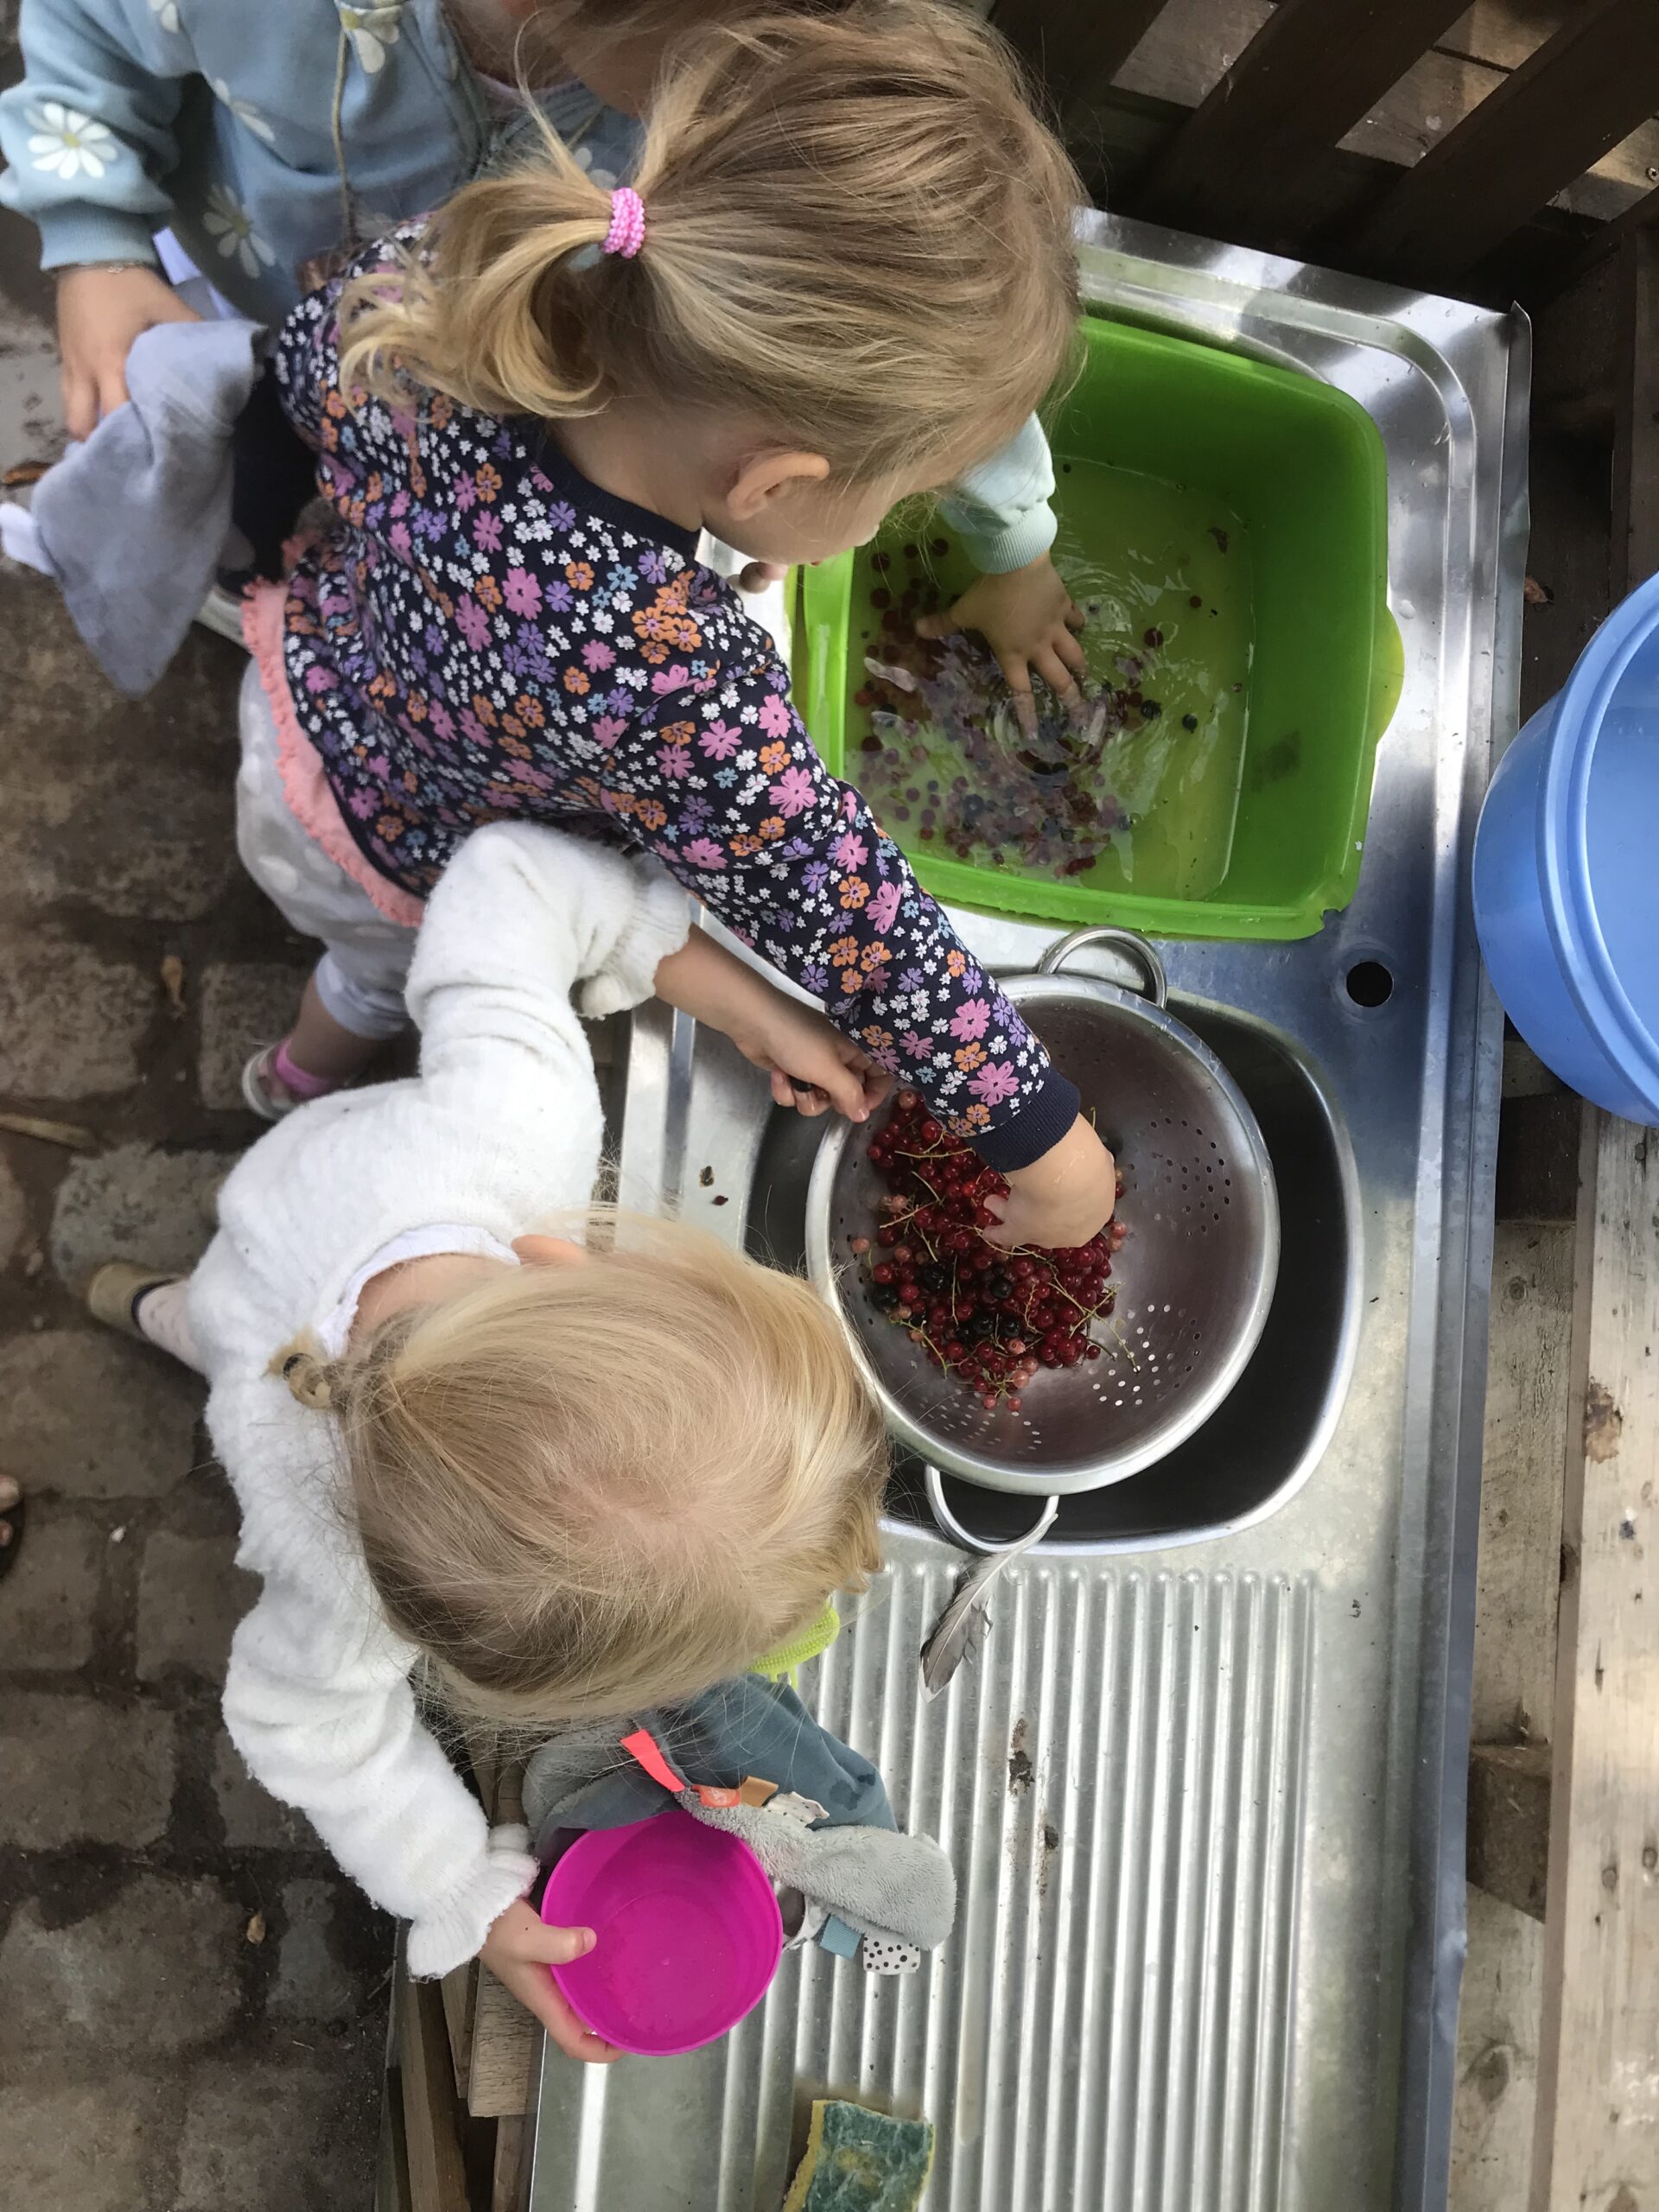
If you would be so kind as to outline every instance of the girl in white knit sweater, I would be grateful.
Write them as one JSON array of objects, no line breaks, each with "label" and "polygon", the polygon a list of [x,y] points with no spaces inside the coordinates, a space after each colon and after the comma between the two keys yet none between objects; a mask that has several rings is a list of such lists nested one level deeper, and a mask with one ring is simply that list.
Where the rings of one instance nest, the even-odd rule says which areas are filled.
[{"label": "girl in white knit sweater", "polygon": [[601,1154],[601,1098],[575,1009],[603,1014],[657,993],[726,1031],[791,1102],[791,1072],[864,1116],[884,1080],[823,1020],[688,926],[687,900],[658,869],[541,828],[485,828],[460,851],[430,899],[409,982],[409,1007],[423,1032],[418,1077],[318,1100],[278,1126],[242,1160],[220,1192],[219,1234],[187,1284],[123,1264],[101,1270],[88,1294],[95,1313],[183,1357],[209,1378],[208,1427],[243,1511],[238,1562],[264,1578],[262,1594],[235,1634],[224,1700],[228,1731],[253,1776],[302,1813],[375,1903],[408,1920],[410,1970],[439,1975],[478,1952],[574,2056],[612,2056],[566,2010],[546,1966],[590,1947],[589,1931],[545,1929],[523,1896],[536,1871],[523,1830],[494,1830],[420,1718],[416,1673],[456,1713],[531,1725],[632,1710],[708,1688],[780,1645],[873,1567],[885,1456],[880,1428],[832,1318],[804,1284],[760,1268],[690,1231],[620,1219],[582,1248],[533,1231],[554,1212],[587,1210]]}]

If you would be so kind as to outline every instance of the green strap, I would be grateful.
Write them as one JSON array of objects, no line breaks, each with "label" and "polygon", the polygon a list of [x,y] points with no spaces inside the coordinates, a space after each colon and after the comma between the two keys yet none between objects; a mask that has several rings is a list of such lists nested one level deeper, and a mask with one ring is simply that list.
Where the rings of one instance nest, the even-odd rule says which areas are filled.
[{"label": "green strap", "polygon": [[793,1639],[752,1663],[750,1671],[774,1681],[789,1680],[793,1688],[792,1677],[798,1669],[819,1655],[836,1640],[840,1631],[841,1622],[833,1600],[827,1600],[819,1616]]}]

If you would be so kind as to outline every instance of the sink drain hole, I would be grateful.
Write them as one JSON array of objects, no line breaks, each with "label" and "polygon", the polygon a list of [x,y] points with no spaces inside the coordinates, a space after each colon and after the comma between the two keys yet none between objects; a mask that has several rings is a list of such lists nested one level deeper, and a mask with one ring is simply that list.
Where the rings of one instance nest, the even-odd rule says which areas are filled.
[{"label": "sink drain hole", "polygon": [[1348,995],[1354,1003],[1364,1008],[1374,1009],[1385,1004],[1393,995],[1394,979],[1389,969],[1379,961],[1369,960],[1357,963],[1346,973],[1345,983]]}]

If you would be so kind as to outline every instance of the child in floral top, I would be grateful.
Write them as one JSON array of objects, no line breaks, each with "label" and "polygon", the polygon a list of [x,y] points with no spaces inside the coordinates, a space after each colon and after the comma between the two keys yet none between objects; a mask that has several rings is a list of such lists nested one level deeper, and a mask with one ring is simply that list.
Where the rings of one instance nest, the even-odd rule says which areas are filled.
[{"label": "child in floral top", "polygon": [[[279,905],[330,944],[293,1035],[251,1071],[254,1096],[272,1109],[346,1079],[400,1015],[407,924],[461,841],[482,823],[522,815],[614,825],[649,849],[764,958],[824,1002],[840,1039],[791,1070],[861,1116],[882,1086],[868,1071],[900,1073],[1011,1182],[1007,1230],[1033,1243],[1081,1243],[1110,1214],[1114,1171],[1068,1084],[957,938],[855,791],[828,775],[789,702],[787,673],[731,589],[695,561],[700,528],[763,563],[815,561],[867,538],[895,501],[957,476],[1006,439],[1066,364],[1074,327],[1070,169],[1027,106],[995,37],[955,10],[897,0],[865,13],[792,16],[706,35],[687,48],[653,110],[634,191],[600,189],[550,137],[535,166],[471,186],[423,232],[362,257],[348,280],[302,303],[282,333],[277,368],[289,416],[321,449],[320,480],[336,521],[253,626],[264,690],[244,705],[243,853]],[[274,754],[289,817],[272,818]]]},{"label": "child in floral top", "polygon": [[[0,200],[39,226],[43,267],[55,274],[65,420],[77,439],[126,397],[125,357],[137,335],[160,321],[194,319],[194,310],[161,275],[153,234],[161,225],[238,312],[274,327],[306,289],[301,271],[320,256],[341,257],[393,222],[439,205],[531,130],[525,96],[604,187],[631,181],[645,111],[669,44],[698,22],[761,12],[769,0],[28,0],[11,3],[25,73],[0,99]],[[1084,667],[1077,613],[1053,564],[1052,465],[1038,423],[1029,417],[998,453],[979,460],[940,508],[979,574],[949,618],[982,633],[1008,677],[1017,709],[1034,726],[1032,673],[1067,697]],[[305,498],[306,467],[263,378],[238,430],[235,514],[265,572]],[[798,0],[818,10],[839,0]]]}]

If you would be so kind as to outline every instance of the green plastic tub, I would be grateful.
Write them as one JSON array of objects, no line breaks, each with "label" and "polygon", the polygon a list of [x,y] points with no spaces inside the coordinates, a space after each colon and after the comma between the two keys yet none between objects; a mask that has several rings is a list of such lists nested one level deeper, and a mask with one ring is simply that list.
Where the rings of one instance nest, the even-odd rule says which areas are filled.
[{"label": "green plastic tub", "polygon": [[[1075,925],[1112,920],[1160,936],[1287,939],[1310,935],[1351,898],[1357,880],[1376,744],[1398,699],[1402,667],[1399,636],[1387,608],[1386,456],[1376,427],[1357,403],[1319,381],[1217,348],[1094,316],[1085,319],[1086,368],[1052,424],[1061,526],[1055,557],[1084,612],[1091,676],[1114,696],[1111,734],[1067,767],[1063,802],[1030,801],[1021,753],[987,685],[974,728],[998,729],[994,804],[977,798],[978,773],[921,704],[870,679],[864,660],[902,655],[918,608],[958,590],[972,573],[938,521],[893,518],[873,546],[801,575],[796,634],[797,680],[808,724],[829,766],[860,785],[931,892],[946,900]],[[948,823],[953,781],[965,773],[976,813]],[[1058,722],[1049,722],[1040,766],[1052,772]]]}]

